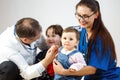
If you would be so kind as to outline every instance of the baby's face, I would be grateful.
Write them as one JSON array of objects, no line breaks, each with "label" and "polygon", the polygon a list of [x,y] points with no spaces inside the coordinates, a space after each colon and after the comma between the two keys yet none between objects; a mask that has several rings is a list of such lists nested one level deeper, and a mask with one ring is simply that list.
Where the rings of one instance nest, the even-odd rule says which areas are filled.
[{"label": "baby's face", "polygon": [[62,46],[67,50],[69,51],[74,49],[76,45],[77,47],[78,43],[78,40],[77,42],[76,34],[73,32],[65,32],[62,34],[61,43],[62,41]]}]

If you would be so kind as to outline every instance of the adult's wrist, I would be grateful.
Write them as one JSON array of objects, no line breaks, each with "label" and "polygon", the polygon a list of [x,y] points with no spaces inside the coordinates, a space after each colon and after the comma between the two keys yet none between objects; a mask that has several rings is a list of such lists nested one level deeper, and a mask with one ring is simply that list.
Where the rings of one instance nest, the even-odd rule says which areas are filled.
[{"label": "adult's wrist", "polygon": [[47,59],[43,59],[41,62],[44,67],[47,68],[48,65],[50,64],[48,60]]}]

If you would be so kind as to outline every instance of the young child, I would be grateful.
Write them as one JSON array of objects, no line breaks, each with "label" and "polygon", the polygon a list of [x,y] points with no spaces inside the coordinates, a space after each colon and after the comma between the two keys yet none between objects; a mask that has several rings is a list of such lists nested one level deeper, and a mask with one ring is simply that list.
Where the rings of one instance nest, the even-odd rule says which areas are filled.
[{"label": "young child", "polygon": [[[76,48],[79,42],[79,34],[78,32],[75,28],[69,27],[64,30],[63,31],[61,39],[62,45],[63,46],[59,48],[59,51],[57,59],[58,59],[58,60],[62,65],[65,69],[69,69],[71,72],[75,70],[77,71],[84,67],[85,65],[86,67],[86,64],[83,57],[82,53],[79,52]],[[55,76],[54,80],[79,80],[83,77],[68,76],[58,75],[60,74],[55,74]]]},{"label": "young child", "polygon": [[[49,47],[53,46],[51,45],[56,45],[60,46],[61,44],[61,42],[60,41],[63,29],[61,25],[55,24],[56,25],[51,25],[47,28],[46,33],[46,41]],[[46,70],[39,79],[42,80],[53,80],[54,76],[54,72],[52,62],[47,68]],[[45,51],[40,52],[38,56],[38,59],[41,60],[45,57],[47,50],[43,50]],[[37,61],[38,61],[38,60],[37,59]]]}]

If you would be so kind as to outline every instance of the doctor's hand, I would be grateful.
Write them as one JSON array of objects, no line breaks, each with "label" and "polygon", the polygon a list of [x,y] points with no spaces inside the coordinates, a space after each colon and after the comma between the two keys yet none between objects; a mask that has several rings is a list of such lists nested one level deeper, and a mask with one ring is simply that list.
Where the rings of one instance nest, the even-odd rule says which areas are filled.
[{"label": "doctor's hand", "polygon": [[51,46],[51,47],[47,52],[45,58],[41,61],[44,67],[46,68],[53,60],[58,52],[58,46],[56,45],[55,45]]}]

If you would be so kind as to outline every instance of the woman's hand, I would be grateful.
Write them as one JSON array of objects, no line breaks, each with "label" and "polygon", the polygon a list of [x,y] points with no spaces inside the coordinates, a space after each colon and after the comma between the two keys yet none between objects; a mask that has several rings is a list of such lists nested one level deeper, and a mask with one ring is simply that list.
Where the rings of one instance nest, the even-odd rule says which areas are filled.
[{"label": "woman's hand", "polygon": [[72,68],[69,68],[70,73],[71,72],[75,72],[76,70]]},{"label": "woman's hand", "polygon": [[65,69],[63,67],[60,62],[58,62],[55,58],[53,61],[53,66],[54,72],[58,74],[65,75],[64,72]]},{"label": "woman's hand", "polygon": [[45,58],[41,61],[44,67],[46,68],[53,60],[58,52],[58,46],[56,45],[55,45],[51,46],[51,47],[47,52]]}]

